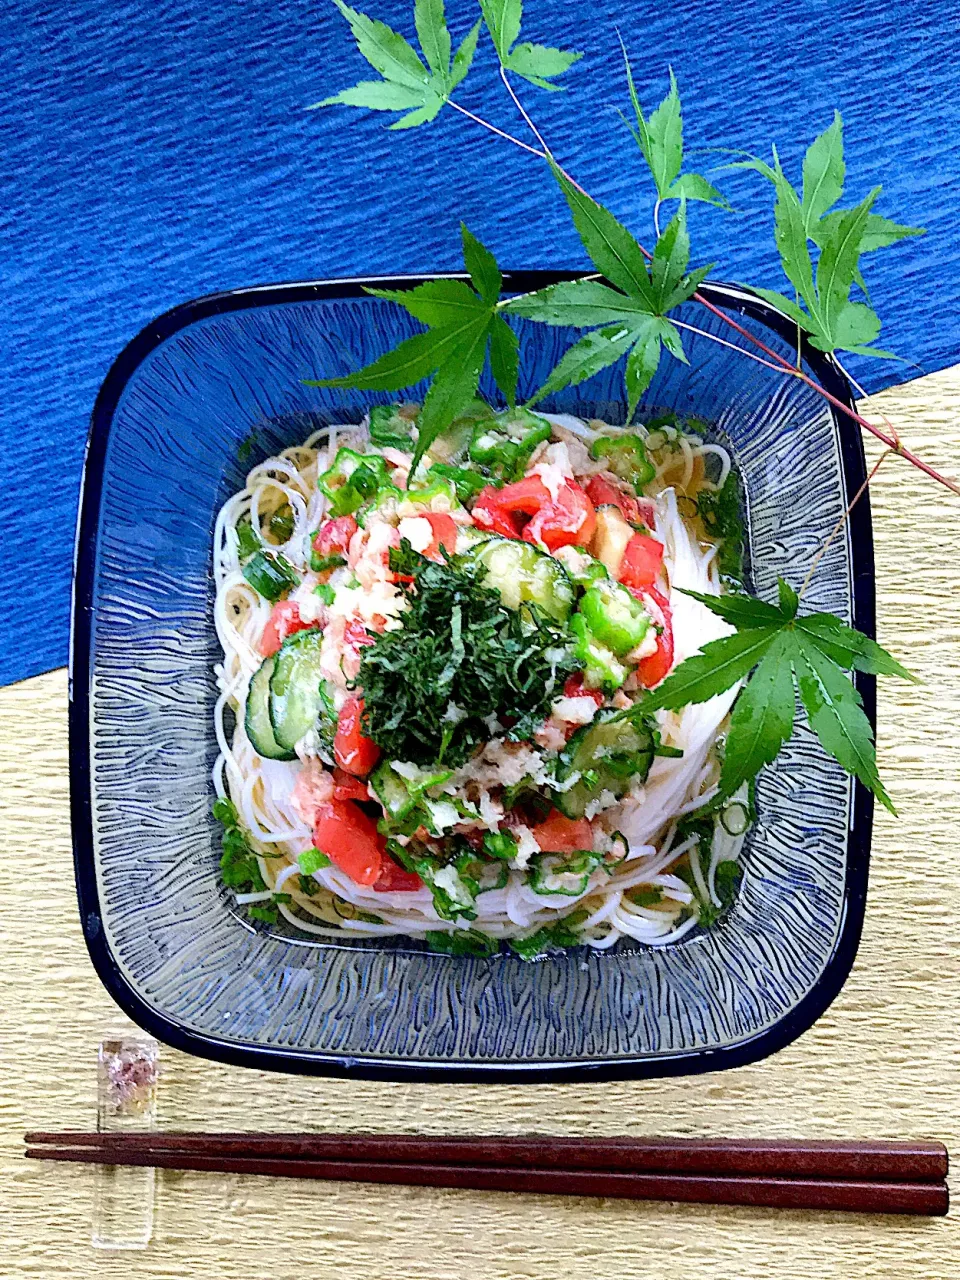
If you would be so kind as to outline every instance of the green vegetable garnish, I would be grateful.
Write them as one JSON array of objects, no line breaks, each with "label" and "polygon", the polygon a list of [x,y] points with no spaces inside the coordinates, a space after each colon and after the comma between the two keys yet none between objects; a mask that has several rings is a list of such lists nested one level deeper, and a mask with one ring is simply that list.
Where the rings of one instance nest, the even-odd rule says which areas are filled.
[{"label": "green vegetable garnish", "polygon": [[428,476],[450,481],[454,484],[457,497],[461,504],[467,503],[486,486],[491,483],[491,479],[474,470],[464,467],[440,463],[435,463],[429,469]]},{"label": "green vegetable garnish", "polygon": [[485,957],[495,954],[498,949],[498,941],[477,931],[464,929],[447,932],[439,931],[428,931],[424,937],[431,951],[458,956],[474,956]]},{"label": "green vegetable garnish", "polygon": [[580,602],[580,611],[589,630],[599,643],[607,646],[619,659],[642,643],[653,625],[651,618],[642,605],[622,585],[601,578],[588,588]]},{"label": "green vegetable garnish", "polygon": [[[225,885],[239,893],[263,892],[267,887],[261,874],[257,857],[240,823],[236,808],[228,798],[218,798],[212,808],[213,817],[223,825],[222,846],[223,851],[220,861],[221,876]],[[277,912],[274,906],[274,919]]]},{"label": "green vegetable garnish", "polygon": [[511,939],[508,944],[510,948],[524,959],[528,960],[551,950],[570,948],[581,944],[578,928],[587,918],[589,913],[584,908],[578,908],[552,925],[544,926],[532,935],[522,939]]},{"label": "green vegetable garnish", "polygon": [[600,642],[590,629],[582,613],[577,613],[570,619],[569,628],[575,639],[574,656],[583,669],[585,687],[612,693],[623,684],[629,674],[629,668],[622,664],[612,650]]},{"label": "green vegetable garnish", "polygon": [[646,456],[646,450],[643,438],[633,433],[612,437],[599,437],[593,441],[590,452],[592,457],[603,460],[608,470],[629,483],[639,492],[656,475],[656,469]]},{"label": "green vegetable garnish", "polygon": [[479,422],[474,429],[469,448],[469,458],[505,482],[511,482],[522,478],[531,455],[537,446],[551,437],[551,426],[547,420],[522,408],[516,408],[498,415],[493,420]]},{"label": "green vegetable garnish", "polygon": [[658,887],[641,887],[628,891],[627,896],[632,903],[643,908],[649,908],[659,905],[663,900],[662,890]]},{"label": "green vegetable garnish", "polygon": [[378,454],[362,454],[347,447],[339,447],[333,465],[318,477],[318,487],[330,501],[329,514],[335,517],[352,514],[363,504],[374,497],[380,489],[389,486],[385,460]]},{"label": "green vegetable garnish", "polygon": [[276,542],[281,544],[288,542],[293,533],[295,525],[295,519],[293,511],[289,503],[285,503],[271,516],[268,526],[269,532]]},{"label": "green vegetable garnish", "polygon": [[[358,683],[364,690],[365,714],[364,731],[390,759],[429,765],[439,761],[451,766],[463,761],[477,744],[490,741],[489,717],[515,722],[510,736],[531,736],[546,714],[557,689],[576,667],[565,630],[530,605],[514,611],[503,607],[499,593],[483,586],[483,566],[456,559],[447,564],[435,564],[416,553],[405,540],[400,550],[390,550],[390,568],[414,579],[403,587],[410,605],[400,616],[402,626],[378,636],[373,644],[363,648]],[[447,713],[451,704],[459,710],[453,719]]]},{"label": "green vegetable garnish", "polygon": [[261,549],[263,544],[261,539],[254,530],[249,515],[238,521],[236,528],[238,539],[238,553],[241,561],[248,559]]},{"label": "green vegetable garnish", "polygon": [[517,841],[510,831],[505,829],[495,832],[485,831],[483,837],[483,850],[489,857],[506,861],[513,859],[516,855],[518,846]]},{"label": "green vegetable garnish", "polygon": [[412,448],[411,432],[416,422],[416,413],[409,410],[405,414],[398,405],[374,406],[369,412],[369,428],[371,441],[379,447],[391,447],[409,452]]},{"label": "green vegetable garnish", "polygon": [[332,865],[331,860],[326,854],[315,848],[302,852],[297,858],[299,869],[303,875],[310,875],[317,870]]},{"label": "green vegetable garnish", "polygon": [[744,538],[738,477],[732,468],[719,491],[701,489],[697,495],[696,506],[697,512],[709,537],[718,543],[717,563],[724,580],[731,584],[739,584],[743,576],[743,560]]},{"label": "green vegetable garnish", "polygon": [[287,591],[298,585],[300,580],[296,572],[286,559],[281,554],[259,550],[242,568],[243,576],[258,593],[273,604]]}]

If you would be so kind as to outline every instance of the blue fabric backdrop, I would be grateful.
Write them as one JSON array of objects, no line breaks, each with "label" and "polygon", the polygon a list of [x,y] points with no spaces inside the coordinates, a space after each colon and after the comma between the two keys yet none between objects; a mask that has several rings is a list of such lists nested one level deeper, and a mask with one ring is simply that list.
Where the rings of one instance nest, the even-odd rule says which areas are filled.
[{"label": "blue fabric backdrop", "polygon": [[[0,311],[0,441],[2,446],[0,684],[65,663],[72,531],[87,419],[99,384],[115,354],[152,316],[187,298],[225,288],[280,280],[455,268],[461,216],[509,267],[571,266],[584,261],[561,202],[533,161],[447,110],[427,128],[391,135],[380,118],[344,108],[308,113],[302,107],[362,78],[367,70],[332,4],[285,0],[269,5],[205,4],[183,0],[120,4],[80,0],[55,5],[8,2],[0,14],[0,146],[3,305]],[[579,179],[637,229],[648,225],[651,199],[638,156],[613,107],[626,105],[615,29],[625,36],[647,107],[662,97],[669,63],[681,82],[688,143],[766,151],[774,139],[793,177],[805,145],[839,106],[845,118],[850,191],[859,194],[882,182],[881,212],[930,230],[868,261],[868,282],[885,326],[881,341],[914,363],[851,362],[869,390],[953,363],[960,358],[960,31],[955,4],[780,3],[776,0],[676,0],[670,5],[528,0],[524,37],[585,50],[559,94],[525,91],[554,147]],[[724,182],[736,214],[698,208],[691,215],[700,260],[717,260],[716,275],[782,287],[772,249],[769,189],[756,177],[736,174]],[[493,76],[492,50],[485,41],[461,100],[514,130],[520,127]],[[412,36],[411,3],[377,0],[372,11]],[[449,19],[457,38],[473,23],[474,4],[449,0]]]}]

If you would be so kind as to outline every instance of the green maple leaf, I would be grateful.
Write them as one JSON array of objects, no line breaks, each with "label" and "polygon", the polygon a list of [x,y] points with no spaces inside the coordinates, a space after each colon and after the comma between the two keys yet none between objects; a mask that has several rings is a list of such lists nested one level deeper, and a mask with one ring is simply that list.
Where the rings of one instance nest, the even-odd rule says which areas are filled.
[{"label": "green maple leaf", "polygon": [[681,106],[677,84],[673,71],[669,69],[670,91],[648,118],[644,116],[639,100],[626,47],[621,40],[628,90],[636,122],[636,128],[622,116],[641,151],[653,177],[659,201],[670,199],[698,200],[729,209],[727,199],[703,176],[692,172],[683,174],[683,127]]},{"label": "green maple leaf", "polygon": [[570,68],[583,54],[576,52],[566,52],[555,48],[527,42],[518,43],[522,17],[522,0],[479,0],[483,19],[492,38],[498,59],[503,67],[540,88],[556,91],[564,87],[551,82]]},{"label": "green maple leaf", "polygon": [[340,104],[382,111],[403,111],[407,113],[391,125],[390,129],[405,129],[421,125],[433,120],[470,70],[481,26],[479,20],[465,38],[451,61],[452,40],[446,24],[443,0],[416,0],[414,11],[415,26],[426,66],[408,40],[381,21],[372,19],[340,0],[332,0],[350,25],[360,53],[381,76],[382,80],[364,81],[311,105],[308,109]]},{"label": "green maple leaf", "polygon": [[418,419],[418,438],[411,473],[436,437],[464,412],[475,397],[489,346],[491,373],[511,406],[515,402],[518,372],[518,346],[515,334],[497,309],[503,277],[492,253],[461,223],[463,253],[471,284],[455,279],[432,280],[407,290],[366,289],[366,293],[400,305],[427,327],[427,332],[413,335],[369,365],[346,375],[333,378],[305,380],[305,385],[370,390],[403,390],[434,374]]},{"label": "green maple leaf", "polygon": [[[897,357],[873,345],[880,331],[880,319],[870,306],[850,298],[854,285],[867,297],[867,289],[860,266],[861,255],[895,243],[905,237],[924,234],[921,228],[902,226],[873,212],[872,206],[882,189],[876,188],[857,205],[848,209],[832,208],[843,196],[845,173],[842,117],[835,111],[833,123],[810,144],[803,161],[802,191],[799,195],[785,175],[774,146],[772,165],[754,156],[725,167],[757,171],[775,188],[775,238],[781,265],[795,292],[793,299],[776,290],[756,287],[755,292],[778,307],[810,335],[812,345],[826,352],[845,350],[887,358]],[[811,242],[820,252],[815,272],[810,249]]]},{"label": "green maple leaf", "polygon": [[628,404],[628,422],[657,370],[663,347],[679,360],[687,362],[679,332],[667,313],[691,296],[708,273],[710,266],[689,273],[690,242],[686,227],[685,200],[657,242],[649,266],[638,242],[613,214],[580,191],[555,165],[554,174],[566,197],[578,234],[594,265],[610,284],[587,280],[563,282],[501,304],[501,310],[543,323],[584,328],[602,326],[585,335],[566,352],[532,399],[532,403],[565,386],[581,381],[626,356],[625,378]]},{"label": "green maple leaf", "polygon": [[896,812],[877,772],[874,738],[859,695],[846,673],[847,669],[916,679],[874,640],[827,613],[798,616],[798,595],[780,578],[777,607],[741,593],[717,597],[684,591],[738,629],[734,634],[706,644],[700,653],[684,661],[644,699],[644,708],[677,710],[688,704],[706,702],[749,676],[732,709],[720,779],[720,797],[728,797],[774,759],[793,732],[797,690],[811,726],[826,751],[870,789],[890,812]]}]

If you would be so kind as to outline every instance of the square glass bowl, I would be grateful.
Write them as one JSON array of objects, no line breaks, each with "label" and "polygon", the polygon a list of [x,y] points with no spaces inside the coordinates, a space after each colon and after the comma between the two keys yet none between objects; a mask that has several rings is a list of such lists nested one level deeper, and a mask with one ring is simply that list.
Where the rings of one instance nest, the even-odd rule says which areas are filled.
[{"label": "square glass bowl", "polygon": [[[234,1063],[296,1072],[404,1079],[527,1081],[648,1077],[740,1066],[779,1049],[814,1023],[840,989],[854,959],[865,904],[872,801],[821,748],[804,723],[757,786],[758,821],[746,840],[742,889],[726,920],[662,950],[621,943],[606,953],[581,948],[528,963],[510,953],[482,959],[434,954],[407,940],[316,941],[284,926],[255,927],[232,906],[218,879],[220,829],[211,816],[217,641],[213,622],[212,537],[216,512],[255,462],[330,422],[355,421],[387,395],[304,387],[303,378],[340,375],[370,361],[418,328],[408,314],[348,281],[282,285],[220,294],[183,305],[149,325],[117,358],[96,401],[83,481],[74,591],[70,710],[73,837],[81,919],[94,966],[114,999],[139,1025],[176,1048]],[[706,417],[732,452],[745,488],[748,553],[754,591],[773,601],[779,574],[797,586],[865,475],[858,430],[808,387],[687,331],[688,366],[665,356],[643,405]],[[804,602],[873,633],[874,588],[869,508],[864,497],[823,558]],[[544,402],[544,409],[623,422],[622,370],[613,368]],[[764,303],[731,287],[703,291],[776,350],[795,357],[796,328]],[[576,334],[520,321],[522,394],[534,389]],[[828,357],[804,348],[806,366],[844,402],[849,389]],[[570,273],[519,273],[504,281],[510,293],[541,287]],[[687,303],[684,319],[716,334],[722,323],[701,304]],[[873,683],[857,676],[868,714],[874,718]],[[366,281],[393,288],[420,280]]]}]

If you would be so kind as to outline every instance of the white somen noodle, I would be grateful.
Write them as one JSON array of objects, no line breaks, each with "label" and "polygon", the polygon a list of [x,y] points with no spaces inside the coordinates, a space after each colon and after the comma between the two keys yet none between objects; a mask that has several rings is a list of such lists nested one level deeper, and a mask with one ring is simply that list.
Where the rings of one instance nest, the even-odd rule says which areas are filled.
[{"label": "white somen noodle", "polygon": [[[229,499],[218,514],[214,535],[215,625],[224,656],[216,671],[220,693],[215,714],[220,752],[213,771],[217,794],[231,798],[257,856],[267,891],[237,896],[238,903],[269,901],[276,890],[291,897],[278,903],[280,913],[303,933],[326,939],[400,934],[422,939],[428,931],[455,929],[456,923],[438,917],[429,888],[408,892],[383,892],[357,884],[334,864],[315,871],[316,893],[303,892],[296,857],[313,847],[312,833],[290,798],[305,761],[267,760],[258,754],[245,734],[244,719],[249,682],[261,664],[260,641],[273,607],[243,578],[237,525],[248,520],[258,529],[282,508],[293,529],[279,550],[298,573],[308,576],[308,537],[322,521],[325,499],[317,487],[318,472],[330,465],[338,445],[362,443],[366,429],[341,425],[323,431],[252,468],[244,488]],[[696,898],[719,905],[713,879],[718,863],[737,859],[744,836],[730,834],[718,824],[710,854],[702,863],[695,836],[678,837],[678,822],[716,794],[719,769],[716,746],[736,694],[736,687],[706,703],[657,714],[663,744],[683,750],[680,758],[655,757],[646,781],[600,815],[603,828],[625,835],[630,853],[615,870],[595,869],[580,896],[538,895],[522,872],[511,868],[505,887],[480,894],[469,927],[494,939],[522,938],[578,909],[586,913],[581,938],[587,945],[604,950],[624,937],[655,946],[676,941],[697,924]],[[655,535],[664,544],[676,663],[698,652],[706,642],[731,633],[728,624],[680,589],[719,595],[720,581],[715,545],[703,540],[680,511],[695,472],[704,488],[716,489],[725,482],[731,463],[724,447],[666,429],[667,445],[654,454],[658,475],[650,487]],[[576,478],[602,470],[577,440],[591,438],[591,427],[573,418],[553,417],[555,441],[567,441]],[[688,867],[696,892],[674,870],[680,863]],[[631,893],[642,885],[650,895]]]}]

